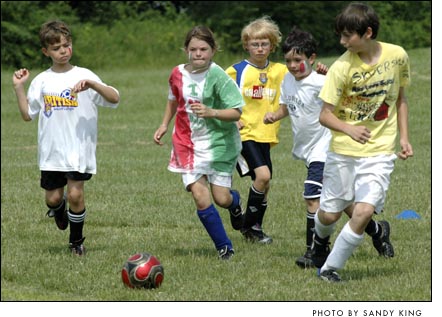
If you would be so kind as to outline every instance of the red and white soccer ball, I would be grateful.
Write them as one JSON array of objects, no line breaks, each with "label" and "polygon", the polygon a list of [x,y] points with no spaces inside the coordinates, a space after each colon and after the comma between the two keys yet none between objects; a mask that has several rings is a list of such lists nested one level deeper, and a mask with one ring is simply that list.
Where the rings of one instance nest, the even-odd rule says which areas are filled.
[{"label": "red and white soccer ball", "polygon": [[143,252],[132,255],[124,264],[121,273],[123,282],[127,287],[132,288],[144,288],[149,289],[158,288],[162,284],[164,277],[164,270],[162,265],[158,259],[154,256],[148,253]]}]

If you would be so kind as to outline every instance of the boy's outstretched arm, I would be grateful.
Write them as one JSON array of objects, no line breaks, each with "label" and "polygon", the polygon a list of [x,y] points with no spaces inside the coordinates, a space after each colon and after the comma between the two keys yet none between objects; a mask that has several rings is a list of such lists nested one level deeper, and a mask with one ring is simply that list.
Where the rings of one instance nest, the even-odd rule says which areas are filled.
[{"label": "boy's outstretched arm", "polygon": [[28,80],[30,73],[26,68],[21,68],[23,69],[16,70],[13,75],[12,80],[13,80],[14,90],[17,98],[18,106],[19,110],[24,121],[30,121],[32,120],[28,113],[28,102],[25,90],[25,82]]}]

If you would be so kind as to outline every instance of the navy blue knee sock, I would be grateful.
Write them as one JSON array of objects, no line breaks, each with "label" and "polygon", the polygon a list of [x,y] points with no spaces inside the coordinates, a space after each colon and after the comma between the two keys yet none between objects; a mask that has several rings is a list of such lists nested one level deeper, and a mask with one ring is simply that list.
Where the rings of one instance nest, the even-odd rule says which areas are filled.
[{"label": "navy blue knee sock", "polygon": [[236,208],[240,203],[240,197],[238,193],[238,192],[230,190],[230,192],[232,196],[232,202],[230,206],[226,209],[232,210],[230,209],[236,209]]},{"label": "navy blue knee sock", "polygon": [[218,250],[227,245],[230,248],[232,248],[232,243],[228,237],[219,214],[217,210],[212,203],[207,209],[203,210],[197,210],[197,214],[200,220],[204,226],[209,235],[213,241],[217,250]]}]

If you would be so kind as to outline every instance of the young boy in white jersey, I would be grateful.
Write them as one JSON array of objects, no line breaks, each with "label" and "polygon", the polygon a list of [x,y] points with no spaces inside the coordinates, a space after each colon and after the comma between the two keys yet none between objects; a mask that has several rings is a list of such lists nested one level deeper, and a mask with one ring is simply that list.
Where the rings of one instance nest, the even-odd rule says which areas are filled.
[{"label": "young boy in white jersey", "polygon": [[72,254],[79,256],[85,255],[83,229],[86,212],[84,197],[84,182],[90,179],[96,172],[97,114],[97,106],[116,108],[120,101],[119,93],[116,89],[103,83],[98,76],[88,69],[75,66],[69,63],[72,56],[72,39],[71,32],[66,24],[61,21],[50,21],[42,25],[39,35],[43,54],[52,60],[52,67],[37,75],[32,81],[26,95],[25,84],[31,74],[25,67],[15,71],[12,79],[18,103],[19,110],[24,121],[30,121],[39,117],[38,130],[38,145],[39,167],[41,171],[41,186],[45,191],[45,200],[49,210],[47,215],[54,218],[57,226],[61,231],[70,227],[69,246]]},{"label": "young boy in white jersey", "polygon": [[[324,169],[323,188],[320,199],[320,209],[315,216],[315,230],[312,248],[312,258],[318,269],[318,275],[321,279],[331,282],[340,282],[341,278],[337,271],[341,270],[357,246],[362,243],[364,230],[374,214],[382,212],[396,157],[404,160],[414,155],[408,136],[408,108],[404,87],[409,84],[410,69],[408,55],[401,46],[376,41],[379,27],[379,19],[375,11],[367,4],[359,3],[351,3],[335,18],[335,32],[340,35],[340,42],[347,50],[331,67],[319,96],[323,101],[319,122],[331,130],[332,138]],[[354,203],[353,215],[344,226],[336,239],[332,250],[329,249],[329,239],[343,210]],[[396,154],[396,138],[399,130],[400,151]]]},{"label": "young boy in white jersey", "polygon": [[229,210],[231,222],[234,229],[240,229],[242,224],[242,212],[239,192],[231,189],[233,172],[241,149],[241,142],[238,129],[235,122],[239,119],[244,102],[240,92],[234,81],[228,76],[222,68],[212,61],[218,47],[211,29],[204,26],[196,26],[187,33],[184,43],[184,49],[189,59],[188,63],[174,67],[169,78],[169,93],[168,100],[161,125],[154,133],[154,142],[159,145],[163,145],[161,138],[166,134],[171,121],[175,116],[175,122],[172,134],[172,149],[168,169],[173,172],[180,173],[186,190],[191,192],[197,209],[197,215],[213,242],[221,260],[229,260],[234,254],[232,242],[228,237],[217,209],[212,200],[218,205]]},{"label": "young boy in white jersey", "polygon": [[[325,75],[328,67],[320,63],[317,64],[317,72],[312,70],[317,56],[317,42],[310,33],[300,29],[295,26],[288,35],[282,46],[282,50],[289,72],[285,76],[281,86],[280,107],[277,111],[267,113],[264,118],[264,123],[268,124],[277,122],[285,117],[290,116],[293,138],[292,154],[295,160],[301,160],[307,168],[307,176],[304,182],[304,190],[303,197],[307,206],[306,221],[306,250],[304,254],[296,259],[296,264],[302,268],[313,268],[314,264],[311,257],[311,246],[313,241],[314,217],[319,206],[319,202],[322,189],[323,170],[331,135],[330,131],[319,123],[319,116],[322,106],[322,100],[318,97],[325,81]],[[393,249],[387,235],[382,239],[387,241],[387,249],[379,249],[382,230],[377,230],[377,223],[372,219],[366,231],[372,237],[373,243],[380,254],[387,256],[393,256]],[[345,212],[351,217],[351,206]],[[382,226],[385,222],[380,222]]]},{"label": "young boy in white jersey", "polygon": [[251,176],[252,182],[249,192],[243,225],[241,232],[247,241],[265,244],[270,244],[274,240],[262,230],[263,220],[267,207],[267,201],[272,175],[272,165],[270,149],[278,143],[279,122],[272,125],[264,125],[262,118],[267,111],[275,111],[279,106],[279,97],[280,85],[287,69],[284,64],[269,61],[270,54],[275,51],[281,40],[281,34],[276,23],[266,16],[251,22],[242,29],[241,36],[244,49],[250,54],[248,58],[229,67],[226,71],[235,81],[240,89],[246,103],[238,123],[240,131],[243,149],[238,161],[237,169],[241,177]]}]

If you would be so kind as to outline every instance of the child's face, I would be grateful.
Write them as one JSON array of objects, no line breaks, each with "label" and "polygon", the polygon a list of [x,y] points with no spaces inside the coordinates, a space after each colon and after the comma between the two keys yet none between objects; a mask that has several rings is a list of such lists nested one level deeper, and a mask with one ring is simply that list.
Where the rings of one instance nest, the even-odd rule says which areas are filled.
[{"label": "child's face", "polygon": [[188,54],[189,62],[192,67],[194,71],[201,69],[204,69],[208,67],[215,53],[215,52],[207,42],[200,40],[196,38],[192,38],[188,45],[186,49],[186,53]]},{"label": "child's face", "polygon": [[340,38],[340,44],[348,50],[352,52],[357,53],[361,51],[365,42],[363,39],[364,37],[361,38],[357,32],[350,32],[346,30],[345,30],[341,33]]},{"label": "child's face", "polygon": [[49,44],[48,47],[42,49],[43,54],[51,58],[54,64],[60,64],[60,65],[69,63],[70,60],[72,56],[72,42],[67,40],[64,36],[61,36],[60,41],[61,42],[56,42],[52,44]]},{"label": "child's face", "polygon": [[292,50],[284,55],[286,65],[290,73],[298,80],[305,78],[311,74],[312,70],[311,66],[314,62],[314,58],[313,54],[309,59],[304,53],[300,54]]},{"label": "child's face", "polygon": [[272,50],[272,45],[269,39],[249,39],[246,46],[246,49],[249,53],[251,62],[255,64],[260,64],[266,61]]}]

